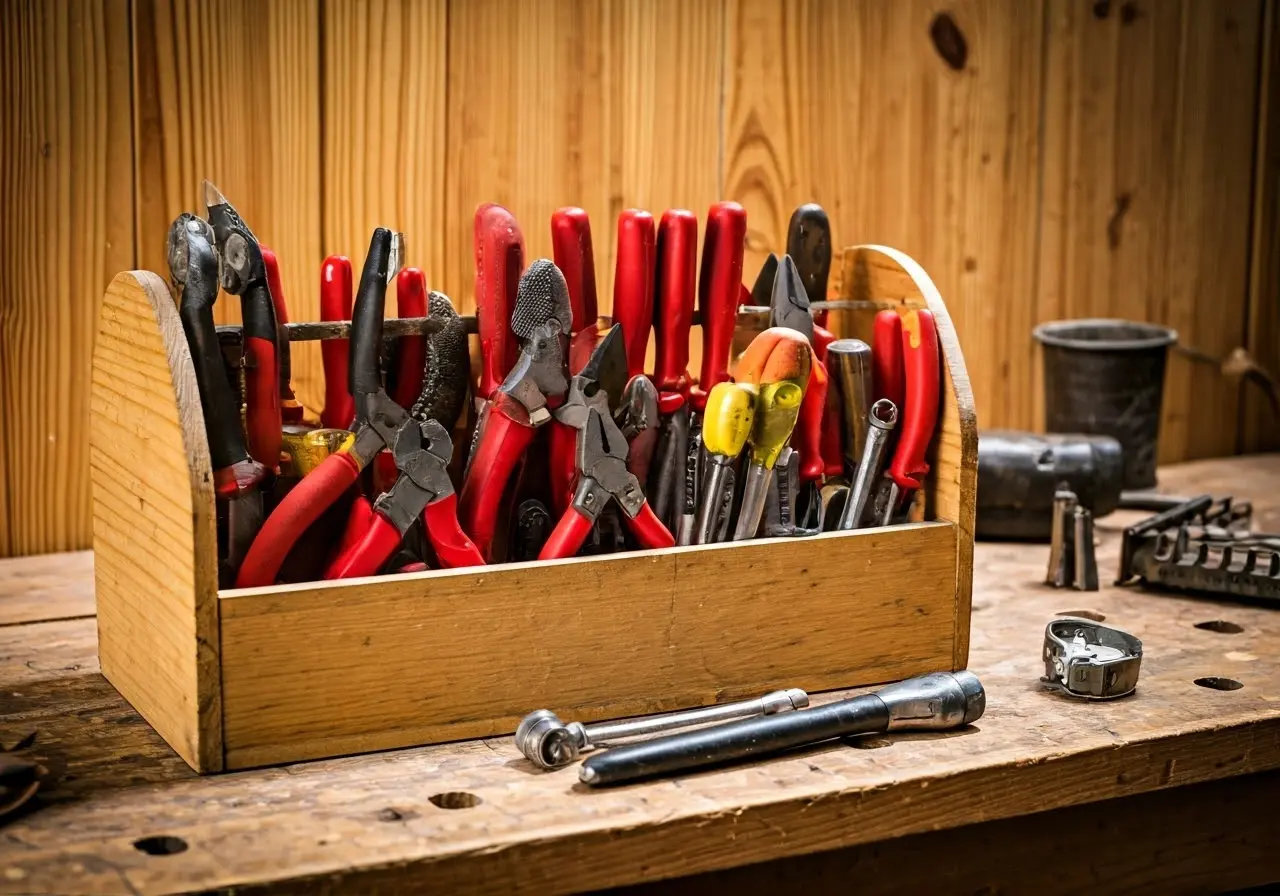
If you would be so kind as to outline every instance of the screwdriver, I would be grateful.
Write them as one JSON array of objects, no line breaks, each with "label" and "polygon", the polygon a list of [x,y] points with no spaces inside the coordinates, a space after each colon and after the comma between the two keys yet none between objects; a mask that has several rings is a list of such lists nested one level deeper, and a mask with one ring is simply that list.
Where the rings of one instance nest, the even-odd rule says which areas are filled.
[{"label": "screwdriver", "polygon": [[813,364],[812,349],[807,339],[796,331],[782,327],[772,327],[758,334],[739,360],[735,373],[737,381],[755,384],[758,393],[751,437],[751,462],[747,471],[742,503],[733,537],[735,541],[753,538],[758,530],[774,466],[794,430]]},{"label": "screwdriver", "polygon": [[935,321],[930,311],[912,309],[902,316],[902,354],[905,385],[904,407],[898,440],[881,488],[886,492],[880,525],[888,525],[900,507],[907,504],[915,490],[919,489],[929,468],[924,456],[931,441],[938,417],[940,382],[939,348]]},{"label": "screwdriver", "polygon": [[704,414],[702,434],[708,462],[706,480],[697,514],[694,544],[713,543],[720,509],[724,503],[726,491],[731,488],[732,466],[742,451],[752,431],[757,393],[756,387],[748,383],[737,383],[726,381],[714,386],[708,396]]},{"label": "screwdriver", "polygon": [[845,474],[851,481],[862,454],[868,427],[867,413],[872,402],[871,347],[859,339],[839,339],[832,342],[827,348],[827,364],[831,382],[831,389],[837,399],[827,413],[837,413],[840,417]]}]

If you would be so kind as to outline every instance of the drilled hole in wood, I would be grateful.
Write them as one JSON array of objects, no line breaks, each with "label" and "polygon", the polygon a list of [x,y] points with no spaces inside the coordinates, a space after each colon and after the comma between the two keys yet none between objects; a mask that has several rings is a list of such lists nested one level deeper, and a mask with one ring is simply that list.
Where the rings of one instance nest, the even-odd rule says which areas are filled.
[{"label": "drilled hole in wood", "polygon": [[181,838],[172,836],[154,836],[139,839],[133,842],[134,848],[148,855],[155,856],[172,855],[184,852],[189,848],[187,842]]},{"label": "drilled hole in wood", "polygon": [[1226,691],[1239,689],[1243,687],[1242,683],[1234,679],[1222,677],[1213,676],[1194,679],[1194,683],[1199,686],[1212,689]]},{"label": "drilled hole in wood", "polygon": [[1235,634],[1243,632],[1243,627],[1235,623],[1223,620],[1212,620],[1195,624],[1196,628],[1224,634]]},{"label": "drilled hole in wood", "polygon": [[877,749],[891,746],[893,741],[881,738],[867,738],[863,737],[850,739],[847,743],[852,747],[860,749]]},{"label": "drilled hole in wood", "polygon": [[466,792],[447,792],[430,796],[429,801],[439,808],[451,810],[473,808],[479,806],[483,802],[481,798],[474,794]]},{"label": "drilled hole in wood", "polygon": [[1103,622],[1106,618],[1105,614],[1095,610],[1089,609],[1077,609],[1073,610],[1059,611],[1055,615],[1062,617],[1077,617],[1091,620],[1097,622]]}]

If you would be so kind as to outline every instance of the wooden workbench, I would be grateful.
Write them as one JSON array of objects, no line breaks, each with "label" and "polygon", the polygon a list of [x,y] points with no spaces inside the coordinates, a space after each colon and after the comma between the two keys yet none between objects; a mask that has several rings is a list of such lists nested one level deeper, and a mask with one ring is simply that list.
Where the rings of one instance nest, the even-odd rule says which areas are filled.
[{"label": "wooden workbench", "polygon": [[[1134,888],[1216,890],[1280,880],[1280,827],[1274,819],[1280,779],[1280,611],[1109,587],[1090,595],[1042,586],[1046,547],[982,544],[976,556],[971,665],[987,686],[988,712],[975,726],[952,734],[881,737],[834,743],[768,762],[599,792],[578,785],[576,767],[539,774],[504,737],[198,779],[98,674],[90,554],[37,557],[0,563],[0,744],[11,746],[34,730],[36,742],[25,753],[49,768],[47,785],[24,814],[0,827],[0,893],[136,893],[235,888],[237,893],[277,888],[296,892],[570,890],[666,881],[664,887],[687,892],[728,885],[749,893],[794,889],[805,874],[817,889],[864,892],[1035,889],[1039,892]],[[1143,639],[1146,651],[1137,695],[1101,705],[1064,699],[1040,686],[1043,626],[1056,612],[1096,612]],[[1280,532],[1280,455],[1182,465],[1161,472],[1167,491],[1246,495],[1255,501],[1257,527]],[[1099,566],[1105,581],[1114,576],[1119,528],[1135,516],[1117,514],[1100,522]],[[1214,690],[1193,683],[1208,676],[1239,680],[1238,690]],[[1221,619],[1243,629],[1230,634],[1196,626]]]}]

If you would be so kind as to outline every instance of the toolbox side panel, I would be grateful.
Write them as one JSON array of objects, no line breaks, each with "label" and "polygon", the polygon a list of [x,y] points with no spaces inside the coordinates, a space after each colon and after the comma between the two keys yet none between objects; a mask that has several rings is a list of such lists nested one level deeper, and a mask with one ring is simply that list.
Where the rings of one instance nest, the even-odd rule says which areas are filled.
[{"label": "toolbox side panel", "polygon": [[815,691],[887,681],[953,666],[957,528],[944,521],[792,539],[774,539],[551,562],[225,592],[220,599],[226,767],[239,768],[511,732],[525,713],[542,706],[578,720],[616,718],[708,704],[791,685]]},{"label": "toolbox side panel", "polygon": [[90,432],[90,458],[99,654],[103,674],[194,769],[204,772],[222,769],[222,742],[214,506],[212,475],[192,363],[173,299],[159,276],[137,270],[116,275],[104,295],[93,359]]}]

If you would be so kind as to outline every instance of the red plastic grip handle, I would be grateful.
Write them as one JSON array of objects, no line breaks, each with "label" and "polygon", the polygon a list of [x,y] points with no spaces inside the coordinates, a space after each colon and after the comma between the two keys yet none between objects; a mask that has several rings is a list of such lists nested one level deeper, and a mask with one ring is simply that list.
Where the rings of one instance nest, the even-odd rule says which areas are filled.
[{"label": "red plastic grip handle", "polygon": [[485,565],[484,559],[477,547],[462,529],[457,516],[457,496],[451,493],[427,505],[422,516],[428,537],[443,568],[458,568]]},{"label": "red plastic grip handle", "polygon": [[897,446],[887,473],[904,493],[919,488],[929,468],[924,458],[937,423],[940,388],[939,346],[934,318],[928,310],[910,310],[902,317],[902,346],[906,385],[905,408],[902,413]]},{"label": "red plastic grip handle", "polygon": [[618,219],[617,250],[613,299],[613,321],[622,326],[622,335],[626,350],[629,377],[643,374],[650,330],[653,322],[653,277],[655,253],[655,231],[653,217],[648,211],[628,209],[621,212]]},{"label": "red plastic grip handle", "polygon": [[642,547],[648,549],[657,549],[675,546],[675,540],[670,532],[654,512],[646,500],[641,507],[635,518],[628,518],[623,514],[624,521]]},{"label": "red plastic grip handle", "polygon": [[361,537],[337,557],[324,572],[323,579],[328,580],[361,577],[375,575],[400,544],[403,536],[396,526],[379,513],[374,512],[371,517],[370,524]]},{"label": "red plastic grip handle", "polygon": [[582,514],[576,507],[570,507],[561,517],[555,528],[544,544],[538,556],[539,560],[561,559],[574,556],[583,544],[593,525],[593,520]]},{"label": "red plastic grip handle", "polygon": [[[840,422],[841,410],[833,399],[834,391],[830,387],[828,374],[827,405],[822,421],[821,454],[824,464],[824,473],[826,477],[841,477],[844,473],[844,463]],[[835,340],[835,335],[815,321],[812,343],[815,360],[824,365],[824,372],[828,346]]]},{"label": "red plastic grip handle", "polygon": [[264,523],[249,550],[237,575],[236,587],[259,587],[273,584],[281,566],[289,552],[301,536],[359,477],[360,469],[355,459],[348,453],[341,452],[328,457],[289,492]]},{"label": "red plastic grip handle", "polygon": [[248,337],[244,339],[246,426],[248,449],[251,456],[269,470],[278,472],[282,439],[282,425],[275,344],[267,338]]},{"label": "red plastic grip handle", "polygon": [[291,385],[291,366],[288,362],[290,351],[289,344],[284,332],[285,325],[289,323],[287,303],[284,293],[278,258],[272,250],[264,246],[260,248],[266,270],[268,289],[272,299],[277,324],[280,356],[278,360],[278,384],[280,399],[282,423],[297,424],[302,422],[304,408],[297,400]]},{"label": "red plastic grip handle", "polygon": [[895,404],[901,413],[906,390],[902,351],[902,323],[900,315],[896,311],[886,310],[878,313],[874,319],[872,349],[873,394],[876,400],[887,398]]},{"label": "red plastic grip handle", "polygon": [[551,509],[554,514],[562,515],[568,507],[572,500],[576,474],[576,446],[577,432],[574,428],[555,420],[548,428],[548,466]]},{"label": "red plastic grip handle", "polygon": [[728,365],[733,335],[736,325],[736,309],[743,289],[742,274],[746,227],[746,214],[742,206],[734,202],[721,202],[712,206],[708,213],[698,286],[699,302],[702,318],[703,354],[698,387],[693,393],[693,404],[699,411],[705,408],[706,396],[713,386],[729,378]]},{"label": "red plastic grip handle", "polygon": [[697,218],[690,210],[672,209],[663,214],[657,233],[657,259],[655,275],[655,308],[654,321],[656,348],[655,362],[656,386],[661,392],[686,394],[688,390],[689,337],[696,293]]},{"label": "red plastic grip handle", "polygon": [[484,428],[459,500],[459,517],[463,530],[469,534],[485,560],[491,559],[492,543],[503,498],[513,470],[534,439],[535,427],[514,420],[499,403],[491,402],[485,418]]},{"label": "red plastic grip handle", "polygon": [[524,268],[524,243],[521,230],[513,214],[501,206],[488,202],[477,208],[474,220],[475,295],[477,323],[481,345],[482,359],[479,392],[481,398],[488,399],[501,384],[515,363],[519,346],[509,327],[520,278]]},{"label": "red plastic grip handle", "polygon": [[800,456],[800,481],[807,482],[821,479],[825,471],[825,464],[821,450],[823,434],[823,418],[826,407],[829,380],[825,366],[815,360],[812,365],[808,382],[802,401],[796,426],[792,439],[793,446]]},{"label": "red plastic grip handle", "polygon": [[572,310],[571,332],[575,334],[596,325],[598,317],[598,305],[590,222],[585,210],[575,207],[565,207],[553,213],[551,223],[554,262],[566,279]]},{"label": "red plastic grip handle", "polygon": [[337,556],[347,551],[360,539],[371,525],[374,512],[370,501],[362,495],[357,495],[352,501],[345,528],[333,555]]},{"label": "red plastic grip handle", "polygon": [[[392,396],[395,402],[406,408],[411,407],[417,399],[422,388],[427,348],[427,338],[423,336],[406,336],[398,340],[398,352]],[[397,316],[403,318],[428,316],[427,288],[425,274],[418,268],[404,268],[397,274],[396,287]]]},{"label": "red plastic grip handle", "polygon": [[[349,348],[347,339],[321,341],[321,351],[325,380],[325,402],[321,417],[322,425],[328,428],[350,428],[354,419],[354,403],[349,391],[348,378]],[[349,321],[352,315],[353,299],[353,279],[351,262],[346,256],[328,256],[322,266],[320,296],[321,319],[325,321]]]}]

